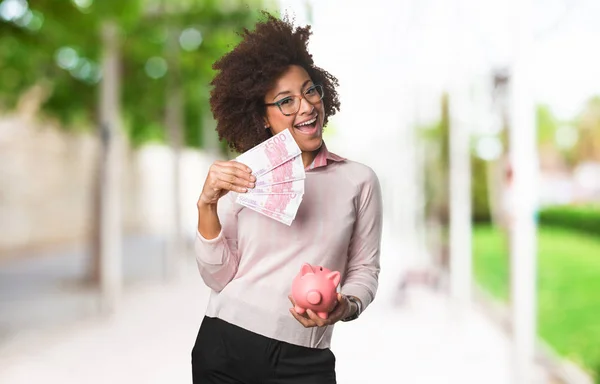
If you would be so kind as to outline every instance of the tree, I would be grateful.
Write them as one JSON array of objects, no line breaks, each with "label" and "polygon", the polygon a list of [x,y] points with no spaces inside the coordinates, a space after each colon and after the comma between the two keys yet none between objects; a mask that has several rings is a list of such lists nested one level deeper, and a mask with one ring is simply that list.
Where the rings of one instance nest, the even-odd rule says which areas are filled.
[{"label": "tree", "polygon": [[[175,0],[167,2],[135,0],[112,2],[85,0],[39,0],[30,6],[25,0],[3,0],[0,4],[0,109],[12,109],[29,88],[42,86],[46,91],[41,107],[44,114],[59,119],[64,130],[96,130],[105,150],[99,159],[98,175],[107,175],[107,161],[115,131],[115,112],[120,115],[127,141],[135,147],[149,141],[172,142],[175,148],[187,145],[201,147],[203,143],[202,123],[209,113],[206,101],[208,97],[208,83],[213,74],[211,65],[236,39],[236,30],[252,25],[258,19],[259,13],[241,2]],[[112,108],[118,108],[121,113],[113,111],[110,125],[100,114],[107,107],[101,107],[100,85],[109,76],[119,90],[103,92],[120,98]],[[103,182],[98,181],[94,210],[97,219],[93,245],[94,265],[99,266],[102,220]],[[100,65],[102,57],[117,56],[114,77],[102,71]],[[97,267],[92,274],[95,280],[99,279]],[[103,54],[107,44],[112,47]]]},{"label": "tree", "polygon": [[575,157],[577,162],[591,161],[596,162],[600,162],[600,96],[597,96],[590,99],[587,103],[583,111],[577,119],[576,124],[579,138],[575,147]]},{"label": "tree", "polygon": [[445,92],[440,99],[441,117],[439,121],[431,126],[420,129],[425,144],[426,152],[425,166],[427,170],[425,180],[425,192],[426,196],[425,209],[430,226],[434,231],[433,240],[436,254],[441,267],[445,268],[449,267],[449,253],[448,240],[450,195],[449,190],[449,140],[450,124],[449,97]]},{"label": "tree", "polygon": [[[141,2],[133,1],[110,4],[99,2],[92,7],[90,2],[78,1],[71,3],[47,0],[38,2],[32,9],[25,0],[4,0],[1,5],[3,18],[9,23],[1,23],[3,42],[0,55],[6,58],[5,66],[9,73],[16,77],[12,82],[12,87],[0,88],[0,93],[4,106],[10,108],[26,88],[43,84],[48,90],[48,99],[43,101],[43,109],[61,120],[66,128],[96,126],[100,134],[101,140],[96,187],[94,191],[91,277],[94,282],[101,282],[101,306],[108,311],[114,309],[119,295],[120,280],[121,249],[119,177],[119,132],[119,91],[120,87],[119,50],[121,29],[127,30],[133,26],[140,14]],[[102,72],[99,63],[101,59],[103,63]]]},{"label": "tree", "polygon": [[[186,145],[203,147],[201,124],[204,115],[208,114],[208,84],[213,75],[212,63],[223,54],[239,39],[237,32],[254,24],[259,18],[259,1],[228,1],[226,7],[216,0],[193,1],[177,0],[165,2],[170,7],[161,11],[162,0],[131,0],[123,2],[111,2],[84,0],[38,0],[30,8],[24,0],[2,0],[0,4],[15,3],[24,4],[23,11],[12,11],[6,19],[0,16],[0,105],[4,110],[13,109],[25,91],[35,85],[43,84],[50,91],[42,106],[42,112],[59,119],[65,130],[95,130],[98,122],[97,91],[102,76],[99,65],[102,48],[100,41],[100,27],[106,19],[114,20],[120,32],[122,57],[121,64],[123,77],[122,104],[124,128],[132,145],[136,147],[150,141],[167,142],[164,118],[169,67],[166,58],[166,46],[175,41],[186,49],[178,49],[185,113],[183,138]],[[168,38],[168,29],[176,31]]]}]

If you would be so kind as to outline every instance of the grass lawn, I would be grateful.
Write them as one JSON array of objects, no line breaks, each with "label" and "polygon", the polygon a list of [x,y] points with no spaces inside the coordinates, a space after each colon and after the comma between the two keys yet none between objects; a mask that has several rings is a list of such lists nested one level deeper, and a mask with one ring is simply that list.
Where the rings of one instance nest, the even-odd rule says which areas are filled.
[{"label": "grass lawn", "polygon": [[[600,234],[596,236],[582,234],[568,230],[551,228],[540,228],[538,234],[538,334],[559,353],[577,363],[596,375],[596,380],[600,380]],[[504,300],[508,299],[508,264],[506,246],[502,233],[490,226],[476,226],[474,230],[474,271],[477,282],[495,296]]]}]

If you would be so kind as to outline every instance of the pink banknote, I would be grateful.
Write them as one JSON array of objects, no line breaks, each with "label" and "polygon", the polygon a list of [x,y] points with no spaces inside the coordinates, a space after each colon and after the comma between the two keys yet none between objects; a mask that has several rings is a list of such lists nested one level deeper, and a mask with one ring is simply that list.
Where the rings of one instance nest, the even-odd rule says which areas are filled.
[{"label": "pink banknote", "polygon": [[279,194],[283,193],[304,194],[304,179],[301,180],[291,181],[287,182],[283,182],[275,184],[258,187],[248,190],[248,194]]},{"label": "pink banknote", "polygon": [[289,130],[285,130],[239,156],[236,160],[250,167],[257,178],[255,188],[251,189],[246,193],[238,194],[236,202],[268,217],[283,223],[289,226],[294,220],[304,193],[304,183],[306,176],[300,150]]},{"label": "pink banknote", "polygon": [[296,215],[298,209],[302,200],[302,194],[265,194],[261,195],[257,194],[252,194],[242,193],[237,196],[236,202],[242,205],[251,205],[252,207],[263,208],[268,212],[270,212],[283,215],[293,219]]},{"label": "pink banknote", "polygon": [[282,164],[268,172],[258,177],[257,176],[256,187],[262,187],[287,182],[305,179],[306,177],[302,157],[299,155],[292,159]]},{"label": "pink banknote", "polygon": [[244,153],[237,157],[236,160],[241,163],[246,165],[251,168],[253,173],[257,178],[295,157],[300,155],[301,151],[288,129],[283,131]]},{"label": "pink banknote", "polygon": [[256,206],[249,203],[242,203],[242,205],[256,212],[289,226],[293,223],[294,217],[289,217],[280,213],[272,212],[267,210],[267,209]]}]

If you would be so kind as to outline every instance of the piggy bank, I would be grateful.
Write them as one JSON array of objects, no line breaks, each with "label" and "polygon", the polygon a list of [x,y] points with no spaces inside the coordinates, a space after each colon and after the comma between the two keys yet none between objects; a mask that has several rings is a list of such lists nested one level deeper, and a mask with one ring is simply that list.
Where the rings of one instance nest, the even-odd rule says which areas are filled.
[{"label": "piggy bank", "polygon": [[295,311],[300,314],[304,314],[306,309],[310,309],[323,319],[327,319],[329,313],[334,307],[337,300],[337,287],[340,281],[340,273],[320,266],[314,266],[307,263],[303,264],[299,273],[292,282],[292,296],[295,303]]}]

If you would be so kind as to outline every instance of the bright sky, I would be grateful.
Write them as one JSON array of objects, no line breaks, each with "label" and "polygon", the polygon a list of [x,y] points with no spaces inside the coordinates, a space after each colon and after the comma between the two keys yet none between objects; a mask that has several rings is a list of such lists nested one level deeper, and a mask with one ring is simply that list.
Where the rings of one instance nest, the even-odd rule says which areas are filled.
[{"label": "bright sky", "polygon": [[[485,74],[490,68],[506,64],[510,56],[511,44],[507,28],[510,20],[506,1],[502,0],[399,0],[395,1],[375,0],[364,1],[304,0],[279,0],[286,6],[294,8],[300,23],[304,15],[302,4],[306,2],[313,3],[315,28],[315,58],[319,61],[333,64],[340,53],[351,49],[361,56],[360,65],[378,65],[383,73],[390,60],[396,61],[395,68],[407,71],[409,78],[431,94],[440,92],[452,81],[451,70],[453,53],[452,36],[456,32],[462,36],[460,56],[472,74]],[[594,95],[600,95],[600,35],[600,0],[534,0],[534,22],[532,26],[536,36],[534,50],[536,67],[534,80],[536,101],[548,103],[556,114],[563,119],[573,117],[582,107],[586,99]],[[384,50],[391,44],[399,50],[396,55]],[[344,35],[352,35],[350,42]],[[371,56],[371,60],[364,60],[366,55]],[[347,63],[351,66],[358,63]]]},{"label": "bright sky", "polygon": [[[571,1],[573,5],[572,11],[564,15],[562,24],[551,32],[538,39],[536,53],[538,61],[536,83],[537,97],[548,102],[553,108],[556,114],[562,117],[569,117],[578,112],[587,98],[594,95],[600,95],[600,51],[598,47],[600,43],[600,1],[594,0]],[[555,0],[550,3],[563,3]],[[553,15],[555,19],[560,16]]]}]

